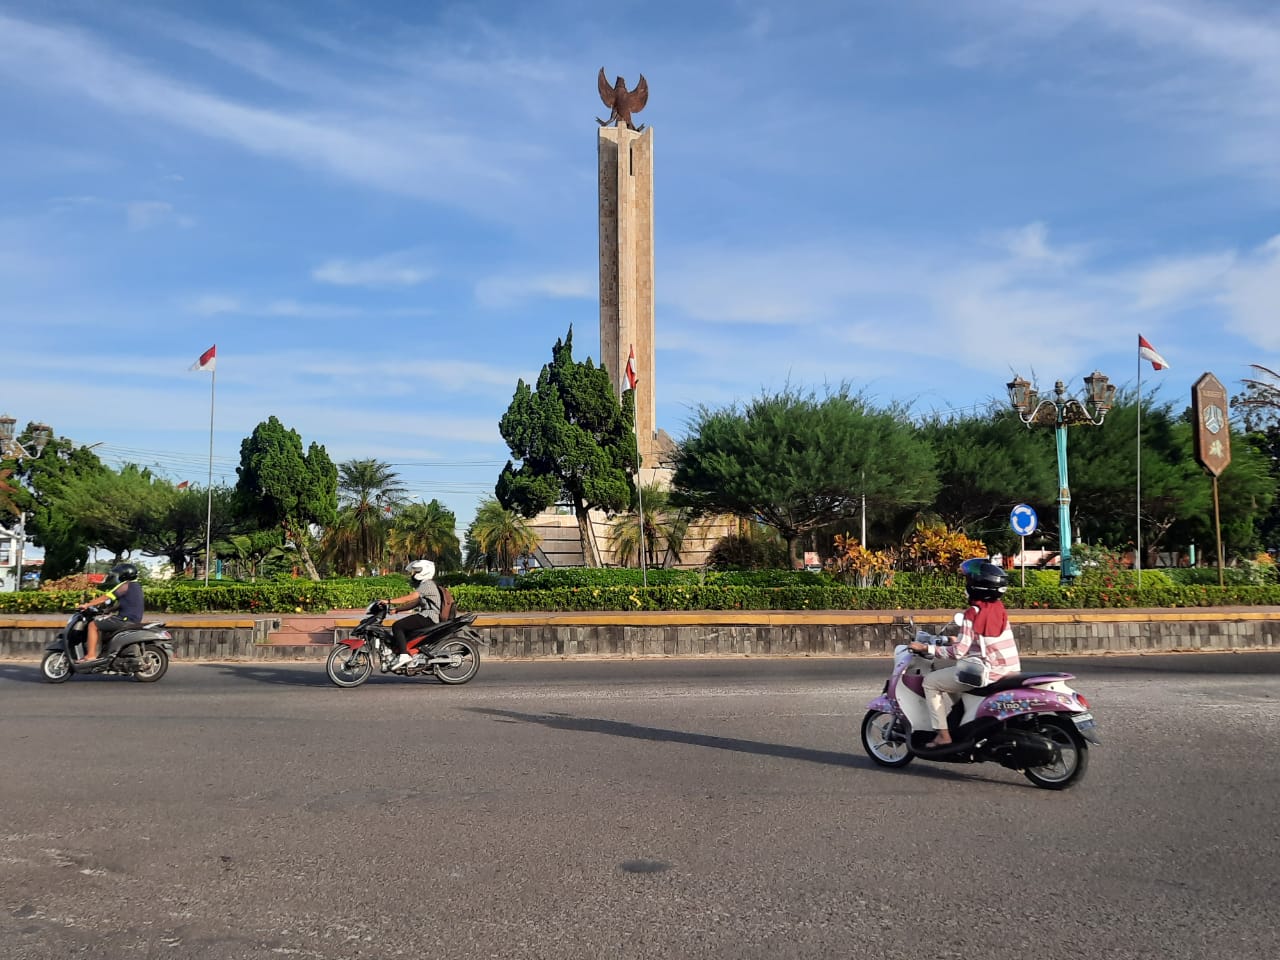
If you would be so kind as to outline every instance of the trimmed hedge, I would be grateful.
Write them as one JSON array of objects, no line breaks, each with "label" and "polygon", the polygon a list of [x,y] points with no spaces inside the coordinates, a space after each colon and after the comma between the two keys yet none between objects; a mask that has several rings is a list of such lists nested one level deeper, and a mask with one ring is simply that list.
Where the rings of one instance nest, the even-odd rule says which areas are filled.
[{"label": "trimmed hedge", "polygon": [[[251,584],[240,583],[224,585],[185,582],[179,585],[143,585],[147,613],[238,612],[263,615],[295,611],[314,612],[365,607],[375,599],[393,596],[402,596],[409,592],[407,577],[399,575],[315,582],[301,579],[278,582]],[[27,591],[0,594],[0,613],[70,613],[76,606],[102,593],[99,589],[82,591]]]},{"label": "trimmed hedge", "polygon": [[[648,586],[563,586],[544,588],[508,588],[462,583],[450,587],[461,610],[479,612],[658,610],[894,610],[957,609],[965,605],[964,593],[958,585],[856,588],[820,579],[811,585],[777,586],[676,583]],[[146,593],[148,610],[157,613],[239,612],[265,615],[300,610],[311,612],[359,608],[378,598],[408,593],[407,579],[398,576],[314,583],[305,580],[255,585],[148,587]],[[1111,585],[1079,584],[1066,589],[1042,585],[1010,588],[1006,601],[1011,608],[1049,609],[1154,607],[1169,608],[1280,604],[1280,586],[1209,586],[1149,585],[1146,573],[1141,591],[1125,581]],[[48,592],[0,593],[0,614],[67,612],[94,594],[90,591]]]}]

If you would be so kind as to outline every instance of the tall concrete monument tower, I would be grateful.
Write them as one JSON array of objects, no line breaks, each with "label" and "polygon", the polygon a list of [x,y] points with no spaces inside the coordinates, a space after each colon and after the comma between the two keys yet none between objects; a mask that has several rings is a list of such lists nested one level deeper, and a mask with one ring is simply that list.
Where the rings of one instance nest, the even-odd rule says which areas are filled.
[{"label": "tall concrete monument tower", "polygon": [[647,83],[642,75],[636,88],[628,92],[622,77],[610,88],[602,69],[599,76],[600,95],[612,112],[608,121],[602,121],[598,136],[600,303],[600,362],[607,368],[619,397],[624,387],[626,366],[632,349],[635,353],[637,438],[645,467],[655,467],[659,448],[656,414],[654,346],[653,129],[635,128],[630,117],[647,103]]}]

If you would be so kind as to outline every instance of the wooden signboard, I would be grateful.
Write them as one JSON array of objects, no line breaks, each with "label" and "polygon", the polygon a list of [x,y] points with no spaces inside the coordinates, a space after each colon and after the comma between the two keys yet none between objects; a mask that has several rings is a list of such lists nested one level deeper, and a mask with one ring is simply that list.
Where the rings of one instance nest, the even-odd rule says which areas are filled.
[{"label": "wooden signboard", "polygon": [[1205,372],[1192,387],[1193,412],[1195,417],[1194,452],[1197,460],[1213,477],[1213,500],[1219,576],[1219,586],[1224,585],[1224,561],[1221,531],[1218,478],[1230,463],[1230,433],[1228,417],[1227,392],[1215,375]]},{"label": "wooden signboard", "polygon": [[1192,387],[1193,408],[1196,424],[1194,451],[1197,461],[1216,478],[1226,469],[1231,459],[1227,391],[1213,374],[1205,373]]}]

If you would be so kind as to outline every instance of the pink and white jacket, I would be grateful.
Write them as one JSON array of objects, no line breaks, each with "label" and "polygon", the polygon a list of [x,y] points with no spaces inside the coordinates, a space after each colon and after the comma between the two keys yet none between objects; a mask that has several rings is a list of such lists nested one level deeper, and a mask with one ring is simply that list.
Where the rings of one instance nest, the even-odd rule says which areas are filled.
[{"label": "pink and white jacket", "polygon": [[982,656],[989,667],[991,683],[1020,670],[1020,658],[1005,606],[1001,600],[991,601],[975,601],[973,605],[964,611],[960,632],[952,644],[936,646],[934,653],[937,658],[958,659],[972,654]]}]

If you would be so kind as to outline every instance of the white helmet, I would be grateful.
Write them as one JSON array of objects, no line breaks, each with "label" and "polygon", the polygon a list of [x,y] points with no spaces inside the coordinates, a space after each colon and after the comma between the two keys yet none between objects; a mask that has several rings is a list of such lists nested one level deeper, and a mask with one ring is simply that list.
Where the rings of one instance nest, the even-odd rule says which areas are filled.
[{"label": "white helmet", "polygon": [[435,565],[431,560],[422,559],[411,562],[407,565],[406,571],[412,579],[420,581],[426,581],[432,579],[435,574]]}]

